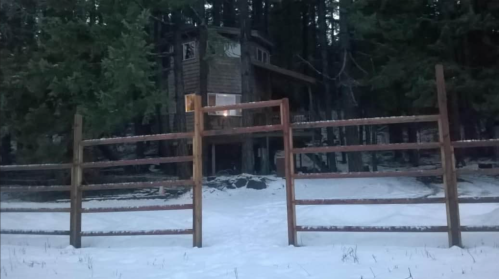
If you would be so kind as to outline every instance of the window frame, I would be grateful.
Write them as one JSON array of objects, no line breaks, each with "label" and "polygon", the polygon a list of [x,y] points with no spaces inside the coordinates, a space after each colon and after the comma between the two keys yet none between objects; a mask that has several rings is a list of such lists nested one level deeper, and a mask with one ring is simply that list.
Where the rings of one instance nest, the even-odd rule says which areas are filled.
[{"label": "window frame", "polygon": [[[189,98],[194,97],[195,97],[196,94],[194,93],[190,93],[188,94],[184,94],[184,108],[186,113],[190,113],[194,112],[194,103],[194,98],[192,98],[193,100],[188,104],[188,97]],[[191,107],[188,108],[188,105]]]},{"label": "window frame", "polygon": [[[195,59],[197,55],[196,54],[196,41],[192,40],[194,41],[190,41],[182,43],[182,61],[189,61]],[[191,45],[192,43],[193,49],[193,53],[192,57],[189,58],[185,58],[186,54],[186,50],[185,46],[187,45]]]},{"label": "window frame", "polygon": [[[268,51],[263,48],[257,46],[256,48],[255,59],[260,62],[265,64],[269,64],[270,62],[270,54]],[[260,58],[259,56],[260,54]]]},{"label": "window frame", "polygon": [[[214,96],[215,98],[215,105],[213,106],[217,106],[216,99],[216,95],[234,96],[234,104],[238,104],[241,103],[242,94],[238,93],[223,93],[212,92],[208,93],[208,106],[212,106],[210,103],[210,96]],[[217,111],[213,112],[209,112],[208,115],[222,116],[227,117],[238,117],[242,116],[242,110],[240,109],[235,109],[233,110]],[[230,113],[234,111],[234,114]]]}]

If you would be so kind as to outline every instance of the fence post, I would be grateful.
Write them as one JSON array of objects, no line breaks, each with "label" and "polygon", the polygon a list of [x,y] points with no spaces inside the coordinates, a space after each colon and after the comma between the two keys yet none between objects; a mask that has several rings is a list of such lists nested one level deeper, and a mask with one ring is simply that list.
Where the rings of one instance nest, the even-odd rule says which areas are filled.
[{"label": "fence post", "polygon": [[198,247],[202,247],[202,160],[202,132],[204,128],[204,122],[203,120],[204,114],[202,110],[201,96],[196,95],[194,101],[194,126],[193,149],[193,179],[194,183],[193,192],[193,246]]},{"label": "fence post", "polygon": [[447,219],[449,242],[449,246],[457,246],[462,247],[460,220],[458,197],[457,183],[453,151],[450,138],[446,91],[445,86],[445,82],[443,66],[439,64],[435,66],[436,74],[436,79],[438,98],[438,102],[440,117],[439,122],[439,136],[441,145],[441,158],[442,168],[444,172],[443,180],[445,192]]},{"label": "fence post", "polygon": [[295,196],[294,181],[292,176],[294,172],[294,157],[292,151],[293,145],[293,141],[292,130],[289,123],[290,119],[289,114],[289,102],[287,98],[284,98],[280,106],[281,116],[281,123],[283,127],[284,152],[285,154],[285,169],[286,191],[287,206],[288,236],[289,245],[297,246],[296,220],[295,209]]},{"label": "fence post", "polygon": [[70,244],[76,248],[81,248],[81,230],[82,196],[81,190],[80,188],[82,180],[82,171],[81,164],[83,161],[83,148],[81,144],[82,138],[82,115],[76,114],[74,119],[73,134],[73,159],[71,173],[71,191],[70,228]]}]

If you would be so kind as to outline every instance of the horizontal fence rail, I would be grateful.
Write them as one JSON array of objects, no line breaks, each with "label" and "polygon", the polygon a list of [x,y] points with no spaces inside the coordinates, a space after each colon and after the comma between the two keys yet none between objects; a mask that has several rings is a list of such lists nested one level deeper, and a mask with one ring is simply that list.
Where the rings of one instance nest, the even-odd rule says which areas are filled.
[{"label": "horizontal fence rail", "polygon": [[176,204],[174,205],[169,205],[147,206],[125,207],[119,207],[97,208],[85,208],[81,211],[84,213],[98,213],[119,212],[142,211],[153,211],[176,210],[182,210],[193,209],[193,204]]},{"label": "horizontal fence rail", "polygon": [[132,189],[150,188],[161,187],[184,186],[194,186],[194,180],[168,180],[166,181],[143,182],[117,183],[99,184],[95,184],[83,185],[80,187],[82,191],[101,190],[109,190]]},{"label": "horizontal fence rail", "polygon": [[28,212],[37,213],[58,213],[56,212],[66,213],[70,212],[71,208],[0,208],[0,213],[24,213]]},{"label": "horizontal fence rail", "polygon": [[173,140],[178,139],[192,139],[194,134],[191,132],[184,133],[164,134],[150,135],[138,136],[120,137],[110,138],[94,139],[84,140],[80,143],[85,147],[87,146],[104,145],[114,144],[133,143],[147,141]]},{"label": "horizontal fence rail", "polygon": [[301,174],[296,174],[292,175],[294,179],[312,179],[349,178],[365,178],[388,177],[417,177],[438,176],[443,175],[443,169],[437,169],[435,170],[425,170],[391,171],[365,172],[356,172],[334,173],[323,173]]},{"label": "horizontal fence rail", "polygon": [[110,161],[94,162],[90,162],[82,163],[82,168],[102,168],[122,166],[137,165],[159,164],[168,163],[193,162],[193,156],[180,156],[178,157],[162,157],[156,158],[140,159],[124,160]]},{"label": "horizontal fence rail", "polygon": [[380,205],[403,204],[432,204],[445,203],[445,198],[403,198],[383,199],[378,199],[313,199],[295,200],[295,205]]},{"label": "horizontal fence rail", "polygon": [[50,191],[59,192],[71,191],[71,186],[66,186],[63,185],[59,186],[0,186],[0,191],[3,192],[19,193],[22,192],[52,192]]},{"label": "horizontal fence rail", "polygon": [[458,175],[474,174],[493,175],[499,175],[499,168],[492,168],[488,169],[457,169],[456,171]]},{"label": "horizontal fence rail", "polygon": [[499,203],[499,197],[461,197],[459,198],[458,199],[459,203]]},{"label": "horizontal fence rail", "polygon": [[422,115],[420,116],[399,116],[391,117],[369,118],[359,119],[337,120],[320,121],[312,122],[302,122],[292,123],[291,126],[294,129],[324,128],[331,127],[357,126],[362,125],[375,125],[396,124],[407,123],[430,122],[435,122],[439,120],[439,115]]},{"label": "horizontal fence rail", "polygon": [[55,230],[51,231],[37,230],[0,230],[0,234],[12,234],[31,235],[57,235],[66,236],[70,234],[70,231],[64,230]]},{"label": "horizontal fence rail", "polygon": [[414,150],[433,149],[437,149],[441,148],[441,144],[437,142],[433,143],[406,143],[388,144],[366,145],[335,146],[327,146],[313,147],[297,148],[293,149],[293,154],[321,153],[338,152],[355,152],[378,151],[383,151],[406,150]]},{"label": "horizontal fence rail", "polygon": [[194,233],[194,229],[170,229],[168,230],[157,230],[125,231],[84,231],[80,234],[87,237],[96,236],[123,236],[156,235],[185,235]]},{"label": "horizontal fence rail", "polygon": [[2,165],[0,166],[0,170],[1,172],[22,171],[32,171],[53,170],[62,170],[71,169],[72,165],[73,164],[30,164],[26,165]]},{"label": "horizontal fence rail", "polygon": [[241,127],[241,128],[222,129],[218,130],[206,130],[201,134],[204,136],[211,136],[228,135],[244,134],[262,132],[283,131],[283,126],[281,125],[267,125],[265,126]]},{"label": "horizontal fence rail", "polygon": [[296,229],[297,231],[306,232],[447,232],[448,228],[447,226],[297,226]]},{"label": "horizontal fence rail", "polygon": [[499,232],[499,226],[462,226],[461,229],[461,231],[466,232]]},{"label": "horizontal fence rail", "polygon": [[281,105],[282,101],[283,100],[271,100],[269,101],[263,101],[248,103],[243,103],[231,105],[217,106],[213,106],[203,107],[202,110],[205,113],[221,111],[227,110],[242,109],[256,109],[260,108],[277,107]]},{"label": "horizontal fence rail", "polygon": [[454,148],[466,148],[487,147],[499,147],[499,139],[490,139],[486,140],[471,140],[459,141],[455,141],[451,143]]}]

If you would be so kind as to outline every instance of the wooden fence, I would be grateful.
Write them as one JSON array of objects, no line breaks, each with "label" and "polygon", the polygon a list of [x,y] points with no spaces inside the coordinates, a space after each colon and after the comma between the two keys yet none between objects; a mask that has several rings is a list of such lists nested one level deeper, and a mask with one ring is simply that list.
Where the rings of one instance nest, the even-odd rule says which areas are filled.
[{"label": "wooden fence", "polygon": [[[71,199],[71,208],[44,208],[30,209],[2,208],[1,213],[26,212],[70,212],[70,223],[69,230],[63,231],[17,230],[0,230],[2,234],[70,235],[70,244],[77,248],[81,247],[81,237],[100,236],[149,235],[162,235],[193,234],[193,246],[202,247],[202,201],[201,197],[202,193],[201,126],[199,121],[201,110],[200,98],[195,103],[197,108],[195,113],[196,123],[194,133],[178,133],[123,137],[82,140],[82,118],[79,114],[75,116],[74,129],[73,164],[18,165],[14,166],[1,166],[0,171],[22,171],[71,169],[71,185],[60,186],[4,187],[0,188],[2,192],[68,191],[70,191]],[[142,230],[138,231],[82,231],[82,213],[128,212],[133,211],[187,210],[185,209],[193,209],[193,229]],[[169,187],[174,186],[193,186],[193,204],[184,204],[152,206],[94,208],[82,208],[82,192],[87,191],[119,189],[131,189]],[[182,162],[193,162],[193,177],[188,180],[171,180],[147,182],[101,184],[82,185],[83,169],[102,168],[119,166],[142,165],[165,163],[179,163]],[[173,140],[175,139],[192,139],[194,148],[192,156],[165,157],[146,159],[126,160],[99,162],[83,162],[83,148],[91,146],[166,140]]]},{"label": "wooden fence", "polygon": [[[478,141],[465,141],[451,142],[450,137],[444,76],[442,65],[436,65],[436,74],[439,115],[404,116],[394,117],[339,120],[295,123],[291,125],[290,134],[291,153],[295,154],[341,152],[381,151],[392,150],[408,150],[439,149],[441,154],[441,168],[430,170],[387,171],[376,172],[295,174],[294,169],[294,161],[293,156],[289,156],[290,172],[286,175],[287,184],[289,245],[297,245],[297,232],[436,232],[447,232],[450,246],[462,246],[461,232],[499,231],[499,226],[460,226],[459,203],[499,203],[499,197],[458,198],[457,187],[457,174],[467,174],[477,172],[487,174],[499,174],[499,168],[495,168],[477,171],[465,169],[455,169],[454,148],[476,147],[499,146],[499,139]],[[295,207],[302,205],[323,205],[396,204],[434,204],[437,203],[446,203],[447,225],[443,226],[301,226],[296,224],[296,214]],[[347,178],[388,177],[422,177],[425,176],[443,176],[445,198],[405,198],[383,199],[295,199],[294,188],[294,179]],[[292,148],[293,140],[292,129],[301,129],[371,125],[381,125],[420,122],[438,122],[439,141],[427,143],[411,143],[341,146],[310,147],[304,148]]]},{"label": "wooden fence", "polygon": [[[499,203],[499,197],[458,198],[457,187],[457,175],[474,173],[491,174],[499,174],[499,168],[477,170],[455,169],[454,149],[480,147],[499,146],[499,139],[450,142],[449,125],[443,69],[441,65],[436,65],[436,74],[439,110],[439,115],[406,116],[292,123],[290,124],[289,104],[287,99],[202,108],[200,95],[195,97],[194,132],[82,140],[82,117],[76,114],[74,125],[74,145],[73,162],[69,164],[52,164],[0,166],[0,171],[71,170],[71,185],[45,186],[0,187],[1,192],[69,191],[71,195],[71,208],[37,208],[33,209],[11,208],[2,208],[1,213],[20,212],[63,212],[70,213],[70,223],[69,230],[59,231],[21,230],[0,230],[1,234],[70,235],[70,245],[81,247],[81,236],[156,235],[193,234],[193,246],[202,247],[202,138],[212,136],[246,134],[261,132],[282,131],[284,144],[288,234],[289,245],[297,245],[297,232],[335,232],[339,231],[358,232],[447,232],[449,237],[449,245],[462,246],[461,232],[499,231],[499,226],[460,226],[459,203]],[[296,224],[296,206],[305,205],[413,204],[438,204],[446,204],[447,226],[301,226]],[[350,199],[296,199],[294,183],[296,179],[383,177],[422,177],[424,176],[443,176],[445,197],[441,198]],[[441,167],[433,170],[385,171],[377,172],[296,174],[294,168],[294,154],[399,150],[421,150],[430,149],[441,150]],[[411,143],[293,148],[293,129],[304,129],[372,125],[383,125],[422,122],[437,122],[439,129],[439,142]],[[82,231],[82,213],[124,212],[135,211],[180,210],[193,209],[193,229],[154,230],[148,231]],[[153,188],[173,186],[193,186],[193,203],[158,206],[96,208],[82,208],[82,192],[93,190]],[[193,175],[191,179],[148,182],[82,185],[83,169],[179,162],[193,162]],[[189,156],[98,162],[83,162],[83,148],[90,146],[165,140],[190,139],[193,143],[193,155]],[[237,109],[256,109],[270,107],[280,107],[280,124],[213,130],[204,130],[204,113]]]}]

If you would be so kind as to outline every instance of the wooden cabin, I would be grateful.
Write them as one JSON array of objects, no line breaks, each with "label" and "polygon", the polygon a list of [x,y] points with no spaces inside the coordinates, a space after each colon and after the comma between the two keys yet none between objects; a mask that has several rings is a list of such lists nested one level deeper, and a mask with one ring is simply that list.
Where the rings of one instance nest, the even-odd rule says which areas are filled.
[{"label": "wooden cabin", "polygon": [[[299,111],[294,108],[311,107],[311,87],[317,83],[315,79],[300,73],[282,68],[271,64],[273,52],[273,45],[271,41],[258,31],[252,31],[251,52],[254,71],[253,89],[256,101],[289,98],[291,110],[291,121],[305,121],[309,119],[309,111]],[[235,104],[241,102],[241,85],[239,29],[227,27],[210,27],[209,32],[215,32],[224,38],[223,43],[218,46],[218,53],[209,57],[208,91],[205,105],[212,106]],[[242,137],[250,135],[208,137],[204,139],[208,147],[206,175],[214,175],[218,173],[239,173],[241,169],[241,149]],[[193,130],[193,98],[199,88],[200,67],[198,51],[198,33],[195,27],[185,29],[182,36],[184,87],[187,131]],[[275,154],[283,148],[282,137],[279,132],[253,134],[254,139],[255,161],[255,173],[267,174],[275,170]],[[219,129],[241,127],[241,110],[231,110],[205,115],[207,119],[206,129]],[[280,120],[278,108],[274,110],[255,110],[253,125],[260,125],[277,124]],[[176,113],[174,78],[171,70],[168,76],[168,84],[170,95],[169,109],[172,114]],[[310,138],[309,132],[304,138]],[[220,54],[222,47],[224,52]]]}]

